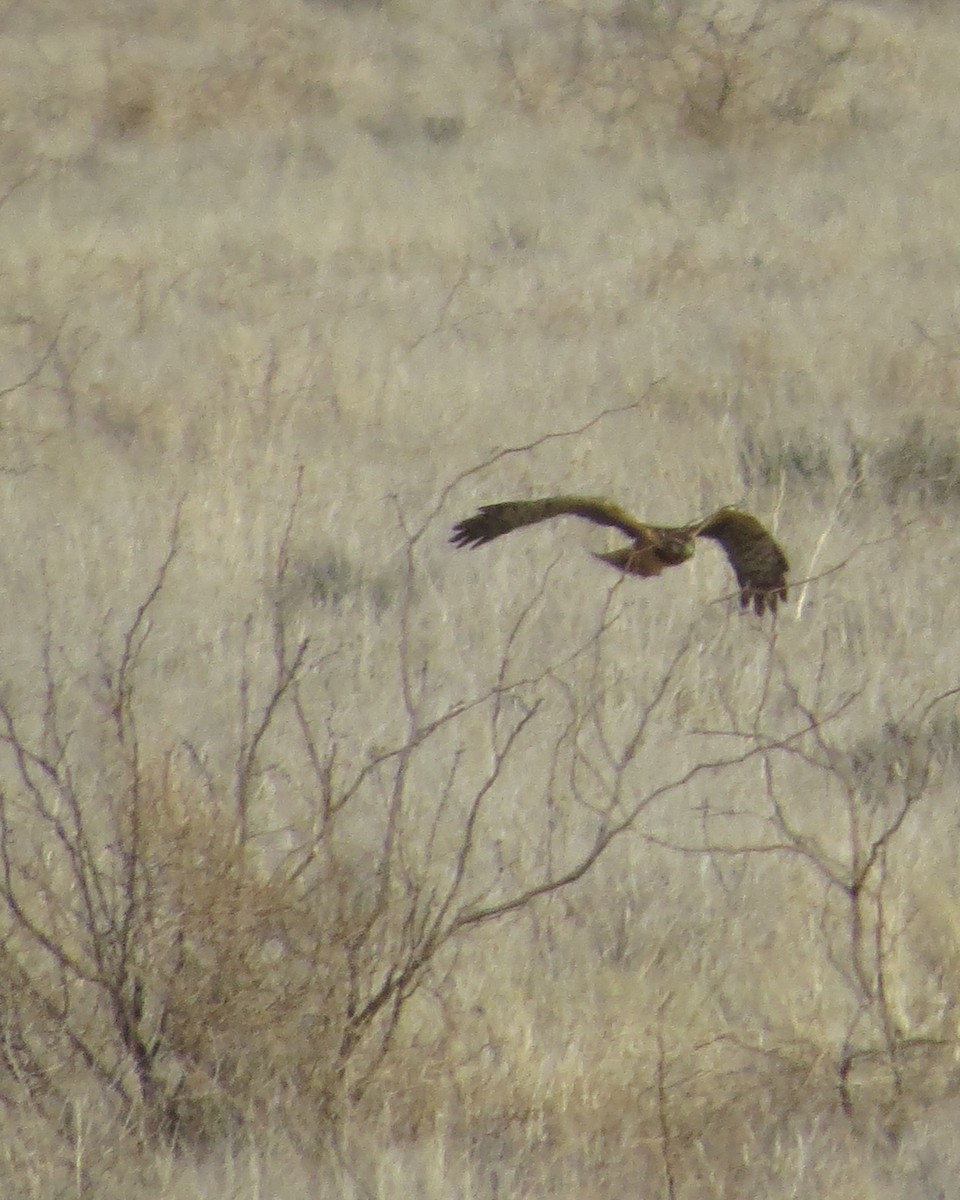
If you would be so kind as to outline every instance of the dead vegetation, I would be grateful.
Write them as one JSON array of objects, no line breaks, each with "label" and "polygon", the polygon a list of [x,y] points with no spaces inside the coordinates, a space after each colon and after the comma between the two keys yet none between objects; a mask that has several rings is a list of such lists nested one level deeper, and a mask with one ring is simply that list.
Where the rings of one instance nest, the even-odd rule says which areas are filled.
[{"label": "dead vegetation", "polygon": [[828,0],[797,0],[777,4],[762,0],[746,5],[685,0],[651,3],[644,0],[626,0],[618,5],[550,5],[542,19],[528,27],[504,21],[498,47],[503,71],[521,104],[544,113],[559,106],[581,105],[610,127],[618,123],[662,125],[665,113],[680,131],[713,142],[770,137],[775,129],[785,137],[789,126],[813,122],[856,124],[856,73],[845,70],[860,55],[872,56],[861,44],[861,24],[851,7]]},{"label": "dead vegetation", "polygon": [[[934,944],[944,968],[953,961],[913,857],[951,738],[955,687],[886,725],[878,743],[850,741],[869,692],[822,667],[812,673],[794,662],[788,633],[741,622],[734,636],[760,670],[750,685],[716,676],[718,721],[702,726],[682,701],[699,674],[705,628],[697,621],[624,705],[614,701],[625,589],[617,583],[560,657],[542,660],[536,630],[552,590],[551,571],[517,608],[485,683],[447,703],[438,699],[441,659],[417,649],[423,548],[445,500],[473,471],[451,483],[423,524],[406,531],[404,581],[389,619],[397,653],[384,677],[399,717],[386,739],[361,727],[339,732],[337,713],[308,677],[333,678],[344,650],[321,653],[291,627],[285,601],[302,484],[277,539],[266,619],[274,650],[270,669],[241,677],[231,786],[210,774],[201,749],[186,741],[163,745],[146,721],[139,692],[184,536],[179,515],[139,604],[101,634],[99,679],[73,681],[55,627],[47,626],[34,705],[0,704],[0,899],[4,905],[2,1085],[10,1103],[27,1104],[48,1146],[47,1182],[68,1177],[77,1156],[76,1097],[96,1127],[120,1129],[141,1148],[219,1146],[266,1122],[321,1156],[361,1115],[415,1142],[438,1119],[474,1144],[471,1169],[480,1170],[491,1145],[537,1126],[549,1143],[589,1146],[588,1158],[620,1139],[624,1104],[632,1110],[628,1157],[662,1173],[668,1195],[698,1194],[708,1183],[699,1152],[733,1153],[734,1128],[763,1126],[763,1112],[777,1115],[755,1152],[772,1153],[780,1132],[810,1113],[899,1136],[914,1109],[951,1100],[958,973],[923,969]],[[655,922],[636,909],[612,958],[563,933],[565,923],[603,928],[595,904],[623,903],[617,883],[591,889],[590,880],[619,877],[625,846],[637,869],[670,872],[694,862],[716,879],[707,926],[672,884]],[[522,1027],[551,1021],[574,1000],[569,972],[583,981],[595,970],[609,993],[592,1001],[594,1027],[575,1032],[580,1051],[533,1075]],[[790,1015],[784,984],[767,1001],[726,977],[722,954],[738,952],[769,987],[793,935],[793,969],[817,985],[817,1012]],[[797,897],[796,927],[763,908],[762,895],[777,907]],[[485,970],[501,927],[510,958]],[[263,802],[279,789],[285,821],[278,827]],[[728,938],[716,923],[727,902],[734,922]],[[634,1043],[607,1062],[625,1027]],[[636,995],[624,1014],[618,975]],[[501,987],[513,988],[521,1011],[512,1014]],[[674,989],[708,971],[683,1000]],[[90,1186],[121,1186],[109,1169]]]}]

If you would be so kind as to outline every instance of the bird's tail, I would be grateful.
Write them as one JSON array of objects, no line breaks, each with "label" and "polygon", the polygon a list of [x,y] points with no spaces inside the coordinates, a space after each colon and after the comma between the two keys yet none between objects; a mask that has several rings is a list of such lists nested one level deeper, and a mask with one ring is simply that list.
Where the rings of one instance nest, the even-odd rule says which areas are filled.
[{"label": "bird's tail", "polygon": [[663,570],[666,564],[656,556],[652,547],[638,548],[629,546],[607,553],[594,553],[594,557],[626,573],[646,577],[658,576]]}]

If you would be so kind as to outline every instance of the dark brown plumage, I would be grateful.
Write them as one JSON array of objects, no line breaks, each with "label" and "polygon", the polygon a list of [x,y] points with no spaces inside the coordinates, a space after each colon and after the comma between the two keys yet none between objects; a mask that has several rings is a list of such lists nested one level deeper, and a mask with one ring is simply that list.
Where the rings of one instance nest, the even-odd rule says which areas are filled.
[{"label": "dark brown plumage", "polygon": [[600,525],[619,529],[632,539],[631,545],[595,557],[624,572],[646,577],[659,575],[665,568],[682,564],[694,555],[696,537],[704,537],[719,542],[732,566],[740,589],[741,608],[752,606],[758,615],[768,609],[775,613],[779,601],[787,601],[786,573],[789,565],[784,552],[763,524],[754,516],[725,506],[702,520],[680,527],[662,527],[641,523],[616,506],[596,497],[559,496],[541,499],[483,505],[477,514],[456,524],[450,540],[455,546],[476,548],[520,527],[564,515],[574,515]]}]

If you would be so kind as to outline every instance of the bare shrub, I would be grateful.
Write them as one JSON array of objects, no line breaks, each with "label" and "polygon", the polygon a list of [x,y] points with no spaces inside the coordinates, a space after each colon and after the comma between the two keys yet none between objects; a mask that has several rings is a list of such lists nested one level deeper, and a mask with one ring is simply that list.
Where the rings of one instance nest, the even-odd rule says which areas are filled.
[{"label": "bare shrub", "polygon": [[836,471],[831,440],[825,435],[804,430],[789,434],[782,432],[774,437],[762,438],[749,428],[743,435],[738,455],[740,475],[745,488],[799,486],[807,490],[833,488],[836,476]]},{"label": "bare shrub", "polygon": [[678,124],[700,137],[719,141],[751,130],[814,120],[838,80],[839,71],[857,48],[857,21],[832,0],[783,4],[759,0],[745,6],[728,3],[671,0],[650,4],[640,0],[626,0],[611,12],[558,8],[534,31],[515,28],[502,34],[500,59],[517,95],[531,108],[578,100],[607,121],[646,115],[653,109],[672,108]]},{"label": "bare shrub", "polygon": [[119,138],[131,138],[149,132],[156,115],[156,102],[155,86],[147,69],[108,69],[108,77],[102,117],[102,129],[107,136]]},{"label": "bare shrub", "polygon": [[[841,987],[844,1034],[829,1051],[843,1112],[852,1117],[861,1103],[896,1113],[921,1089],[934,1061],[943,1066],[954,1052],[956,1034],[950,1014],[960,996],[942,994],[933,1006],[943,1015],[940,1023],[912,1022],[907,1014],[931,1011],[930,978],[909,970],[909,945],[928,936],[921,927],[923,880],[912,877],[910,825],[930,791],[931,780],[943,762],[940,729],[958,692],[953,688],[931,699],[917,717],[904,716],[888,725],[882,750],[861,740],[851,750],[842,735],[831,734],[835,717],[858,704],[856,690],[839,699],[828,715],[805,703],[787,664],[775,657],[778,687],[809,720],[806,733],[786,746],[775,741],[776,759],[764,761],[766,801],[762,808],[705,822],[702,845],[668,843],[686,853],[700,853],[719,862],[751,856],[770,856],[802,865],[821,893],[820,921],[824,961]],[[727,733],[747,745],[766,740],[770,733],[732,727]],[[784,787],[783,758],[793,756],[802,772]],[[710,834],[713,825],[727,829],[723,838]],[[761,824],[756,834],[747,830],[759,817]]]},{"label": "bare shrub", "polygon": [[295,607],[298,602],[305,601],[339,610],[350,602],[368,602],[378,614],[382,614],[394,599],[400,583],[385,572],[370,572],[367,568],[336,549],[330,549],[309,560],[300,558],[288,571],[286,602]]},{"label": "bare shrub", "polygon": [[[166,556],[112,656],[103,651],[100,682],[80,690],[81,713],[66,707],[68,661],[48,632],[40,708],[24,712],[0,702],[0,893],[11,931],[5,943],[3,982],[30,1000],[7,1034],[9,1080],[26,1079],[36,1102],[52,1121],[66,1085],[93,1088],[119,1120],[135,1121],[146,1137],[193,1139],[221,1134],[256,1107],[282,1108],[284,1095],[328,1122],[364,1094],[384,1060],[405,1012],[440,956],[475,929],[526,909],[584,877],[648,807],[696,777],[741,763],[743,755],[680,765],[665,775],[642,766],[650,736],[693,649],[688,638],[635,718],[608,717],[598,680],[580,701],[574,681],[599,658],[611,610],[562,658],[527,674],[518,670],[543,590],[521,609],[492,678],[474,695],[439,704],[415,631],[417,551],[425,526],[407,537],[406,575],[396,616],[396,728],[376,747],[359,730],[340,732],[321,689],[318,709],[305,675],[337,668],[337,651],[318,657],[286,627],[284,606],[294,514],[278,546],[273,616],[274,670],[258,685],[243,673],[234,783],[229,787],[206,777],[200,754],[187,744],[165,746],[146,736],[137,694],[158,605],[181,540],[176,521]],[[281,836],[265,830],[257,799],[282,744],[284,778],[299,778],[295,817]],[[522,784],[533,825],[505,847],[495,831],[504,791]],[[524,756],[547,738],[555,768],[539,779],[524,770]],[[359,738],[360,759],[351,762],[342,749]]]},{"label": "bare shrub", "polygon": [[953,505],[960,499],[960,441],[951,428],[933,426],[923,416],[911,420],[897,435],[890,438],[877,449],[874,459],[874,467],[884,499],[888,504],[900,506],[910,499],[928,505]]},{"label": "bare shrub", "polygon": [[[910,967],[947,936],[925,919],[903,848],[952,734],[947,693],[893,720],[908,740],[881,784],[846,724],[863,703],[859,687],[802,670],[780,649],[778,627],[739,620],[737,639],[757,652],[749,672],[705,676],[703,658],[725,633],[696,622],[665,640],[656,659],[624,663],[616,628],[624,618],[624,585],[615,582],[593,610],[578,612],[561,652],[543,653],[542,621],[554,600],[552,567],[509,613],[497,654],[464,683],[459,638],[448,646],[424,596],[430,539],[448,497],[473,474],[526,446],[504,451],[453,481],[416,527],[398,517],[402,555],[395,602],[382,616],[381,658],[367,680],[331,620],[305,636],[289,611],[300,485],[278,541],[263,612],[247,616],[271,649],[266,665],[241,664],[233,773],[212,774],[200,748],[148,727],[140,697],[182,536],[178,519],[146,595],[118,631],[104,627],[98,679],[78,681],[48,628],[36,702],[0,700],[0,894],[7,930],[0,957],[0,995],[23,999],[4,1014],[0,1087],[28,1101],[68,1156],[75,1130],[62,1116],[78,1092],[145,1143],[204,1143],[269,1119],[299,1144],[315,1148],[402,1070],[433,1071],[393,1104],[409,1129],[422,1128],[455,1044],[474,1081],[502,1049],[502,1033],[454,994],[480,931],[528,923],[538,945],[575,913],[574,890],[627,844],[701,862],[723,882],[734,864],[764,869],[817,914],[822,974],[834,980],[824,1027],[800,1032],[770,1022],[759,1034],[735,1013],[671,1027],[649,1016],[636,1066],[600,1103],[578,1083],[545,1100],[520,1074],[505,1099],[517,1122],[568,1122],[572,1096],[606,1137],[628,1094],[675,1190],[694,1177],[682,1148],[697,1136],[730,1138],[730,1115],[819,1105],[827,1093],[851,1119],[878,1096],[892,1109],[917,1093],[926,1063],[954,1052],[952,972],[931,984]],[[375,724],[363,704],[371,687],[391,698]],[[354,691],[346,709],[331,699],[352,670]],[[703,725],[695,715],[712,687],[709,710],[726,718]],[[470,1110],[493,1123],[501,1096]],[[666,973],[669,935],[648,965]],[[449,1030],[477,1023],[474,1047]],[[622,932],[618,970],[631,963]]]},{"label": "bare shrub", "polygon": [[[258,1112],[285,1113],[300,1131],[333,1125],[376,1081],[407,1014],[437,970],[456,972],[457,949],[472,932],[535,906],[585,878],[643,817],[697,782],[788,752],[818,719],[803,711],[773,739],[761,738],[728,754],[663,753],[663,723],[696,662],[699,641],[694,629],[654,675],[646,700],[623,707],[609,695],[606,641],[618,618],[617,587],[561,658],[538,664],[536,620],[551,574],[520,608],[487,679],[471,694],[439,700],[442,661],[425,649],[418,632],[419,553],[431,519],[406,535],[405,570],[391,629],[396,722],[378,734],[340,726],[323,681],[342,669],[340,647],[321,654],[289,627],[285,614],[296,503],[278,545],[271,612],[274,665],[267,674],[242,673],[234,779],[211,779],[196,748],[148,737],[138,697],[158,610],[181,539],[179,519],[152,584],[110,652],[103,650],[98,683],[78,687],[48,630],[39,707],[24,710],[0,701],[0,894],[10,931],[4,945],[2,985],[29,999],[7,1029],[6,1087],[27,1087],[37,1108],[55,1125],[65,1090],[91,1089],[108,1112],[150,1138],[183,1141],[217,1137]],[[288,790],[285,827],[273,831],[259,801],[267,780]],[[504,829],[503,814],[519,789],[525,818]]]}]

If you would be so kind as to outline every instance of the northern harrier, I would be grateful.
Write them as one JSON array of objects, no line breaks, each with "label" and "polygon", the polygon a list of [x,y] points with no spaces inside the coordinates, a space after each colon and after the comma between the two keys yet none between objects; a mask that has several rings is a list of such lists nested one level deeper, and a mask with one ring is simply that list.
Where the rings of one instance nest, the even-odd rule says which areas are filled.
[{"label": "northern harrier", "polygon": [[768,608],[775,613],[779,601],[787,599],[786,573],[789,565],[783,551],[763,524],[751,515],[726,506],[700,521],[681,527],[660,527],[641,523],[616,506],[598,498],[568,495],[534,500],[508,502],[482,506],[477,514],[455,525],[450,541],[456,546],[476,548],[515,529],[563,515],[575,515],[600,525],[619,529],[633,540],[631,545],[595,557],[628,574],[647,577],[659,575],[665,568],[682,564],[694,555],[696,537],[705,537],[720,543],[734,570],[740,590],[741,608],[751,605],[759,616]]}]

